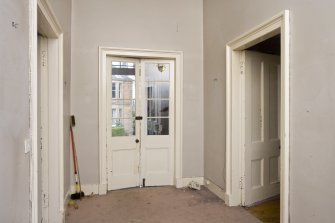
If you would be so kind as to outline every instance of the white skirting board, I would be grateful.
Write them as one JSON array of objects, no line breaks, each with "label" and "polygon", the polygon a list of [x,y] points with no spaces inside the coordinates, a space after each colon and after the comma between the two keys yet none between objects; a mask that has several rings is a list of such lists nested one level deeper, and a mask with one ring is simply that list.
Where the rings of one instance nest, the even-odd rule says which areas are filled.
[{"label": "white skirting board", "polygon": [[101,195],[106,195],[107,193],[107,184],[99,184],[98,187],[98,194]]},{"label": "white skirting board", "polygon": [[62,223],[65,223],[65,216],[68,205],[68,203],[70,199],[71,192],[70,187],[67,191],[66,195],[64,197],[64,205],[63,210],[61,210],[62,219]]},{"label": "white skirting board", "polygon": [[[85,184],[80,186],[85,195],[92,195],[90,194],[98,195],[96,194],[102,195],[106,194],[107,189],[107,185],[91,184]],[[199,183],[200,185],[204,185],[204,178],[202,177],[192,177],[190,178],[185,178],[177,179],[176,184],[176,188],[181,188],[186,187],[193,181]],[[75,187],[73,184],[71,187],[71,194],[75,193]]]},{"label": "white skirting board", "polygon": [[220,198],[225,201],[226,205],[227,204],[229,200],[229,196],[225,193],[225,191],[211,181],[207,179],[205,179],[204,182],[204,186],[209,190]]},{"label": "white skirting board", "polygon": [[204,185],[204,178],[202,177],[193,177],[191,178],[183,178],[177,179],[176,184],[176,188],[181,188],[186,187],[193,181],[199,183],[200,185]]}]

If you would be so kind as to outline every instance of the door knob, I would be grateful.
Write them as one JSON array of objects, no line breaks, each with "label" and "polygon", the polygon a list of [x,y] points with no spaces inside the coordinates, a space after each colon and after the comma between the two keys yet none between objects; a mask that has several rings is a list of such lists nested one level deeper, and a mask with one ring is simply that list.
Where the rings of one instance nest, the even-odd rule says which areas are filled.
[{"label": "door knob", "polygon": [[138,139],[136,139],[135,142],[138,143],[141,141]]}]

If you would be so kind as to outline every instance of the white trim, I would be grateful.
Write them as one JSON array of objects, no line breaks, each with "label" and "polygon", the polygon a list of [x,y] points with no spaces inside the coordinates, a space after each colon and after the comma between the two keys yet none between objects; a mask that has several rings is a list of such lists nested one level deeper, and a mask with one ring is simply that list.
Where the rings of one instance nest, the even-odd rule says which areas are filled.
[{"label": "white trim", "polygon": [[181,178],[177,180],[176,184],[176,188],[181,188],[188,187],[191,182],[193,181],[201,185],[204,185],[204,177],[193,177],[189,178]]},{"label": "white trim", "polygon": [[[89,196],[93,194],[94,195],[98,195],[99,193],[99,184],[83,184],[85,185],[81,185],[81,189],[83,193],[84,191],[85,196]],[[72,185],[71,188],[71,194],[75,193],[75,185]]]},{"label": "white trim", "polygon": [[[42,148],[40,151],[40,159],[43,161],[40,163],[41,173],[41,181],[42,205],[42,209],[41,214],[43,219],[49,219],[48,212],[49,206],[44,204],[47,202],[49,193],[49,139],[48,141],[49,135],[49,85],[48,62],[49,58],[48,53],[48,43],[47,38],[42,37],[38,36],[38,58],[40,58],[40,63],[38,63],[39,70],[38,79],[40,82],[40,107],[42,108],[40,111],[40,126],[41,124],[40,139]],[[45,194],[46,198],[43,198]]]},{"label": "white trim", "polygon": [[281,33],[281,127],[281,187],[280,189],[281,199],[280,210],[281,208],[280,218],[282,223],[289,223],[289,131],[289,78],[290,74],[289,65],[289,37],[290,33],[289,26],[289,10],[284,11],[266,22],[246,33],[229,42],[226,47],[226,121],[227,125],[226,138],[226,191],[228,200],[227,204],[231,206],[241,205],[241,191],[239,187],[239,180],[242,175],[241,147],[241,132],[243,131],[241,123],[242,112],[241,103],[241,99],[239,75],[237,75],[239,71],[239,55],[240,51],[245,49],[266,39],[277,34]]},{"label": "white trim", "polygon": [[59,186],[60,190],[59,193],[60,201],[59,199],[60,208],[60,212],[62,216],[63,221],[65,221],[65,213],[64,204],[66,200],[64,200],[64,183],[65,179],[64,172],[65,171],[64,166],[64,87],[63,82],[64,84],[63,63],[63,34],[60,34],[58,38],[58,70],[58,78],[59,76],[58,83],[58,94],[59,92],[58,99],[58,114],[59,124],[58,122],[59,128],[59,172],[59,178],[60,176],[59,182]]},{"label": "white trim", "polygon": [[175,182],[176,186],[178,179],[182,178],[182,142],[183,126],[182,122],[183,106],[183,53],[179,51],[162,51],[158,50],[136,49],[105,47],[99,47],[99,164],[100,181],[99,190],[99,194],[107,194],[107,150],[106,119],[107,115],[106,104],[106,97],[107,93],[106,86],[106,59],[107,55],[113,56],[132,57],[146,59],[144,58],[157,59],[170,59],[175,60],[176,77],[175,82],[175,124]]},{"label": "white trim", "polygon": [[64,217],[64,162],[63,158],[64,153],[63,132],[63,39],[62,30],[49,4],[48,0],[29,0],[29,17],[30,21],[29,26],[29,48],[30,70],[30,123],[32,147],[30,161],[30,190],[31,212],[30,220],[34,223],[38,221],[40,209],[38,198],[39,189],[38,168],[38,154],[39,150],[38,145],[38,134],[39,126],[37,126],[38,120],[38,94],[37,55],[37,32],[41,30],[47,38],[53,38],[58,46],[56,54],[55,53],[57,67],[55,70],[58,76],[58,92],[57,97],[53,98],[57,104],[57,127],[58,133],[54,135],[49,135],[50,142],[53,137],[57,145],[59,156],[59,160],[57,168],[59,168],[59,199],[60,205],[59,210],[55,210]]},{"label": "white trim", "polygon": [[[69,202],[71,198],[70,199],[71,193],[71,188],[68,188],[68,189],[64,197],[64,205],[63,203],[64,214],[66,211],[68,206],[68,202]],[[65,221],[65,213],[62,218],[62,222],[64,223]]]},{"label": "white trim", "polygon": [[99,195],[103,195],[107,194],[108,187],[107,189],[107,184],[99,184],[98,187],[98,193]]},{"label": "white trim", "polygon": [[31,142],[32,146],[30,156],[30,202],[31,208],[30,219],[32,223],[38,222],[38,215],[39,211],[38,204],[38,159],[37,155],[38,151],[38,113],[38,90],[37,59],[37,0],[29,0],[29,31],[29,48],[30,76],[30,132]]},{"label": "white trim", "polygon": [[227,196],[226,192],[210,180],[209,179],[205,179],[204,182],[204,186],[213,193],[223,200],[224,200],[226,204],[229,203],[229,196]]},{"label": "white trim", "polygon": [[47,22],[48,23],[43,25],[45,25],[45,29],[44,29],[47,33],[45,34],[49,37],[47,38],[60,38],[58,37],[62,34],[62,30],[61,27],[58,22],[54,12],[53,11],[48,0],[37,0],[38,12],[38,14],[40,9],[41,13],[44,17]]}]

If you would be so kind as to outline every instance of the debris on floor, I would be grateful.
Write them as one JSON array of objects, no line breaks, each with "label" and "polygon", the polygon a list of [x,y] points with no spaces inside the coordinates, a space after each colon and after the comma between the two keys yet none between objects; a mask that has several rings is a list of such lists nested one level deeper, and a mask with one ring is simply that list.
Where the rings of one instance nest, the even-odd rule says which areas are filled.
[{"label": "debris on floor", "polygon": [[201,189],[201,185],[197,182],[193,181],[191,181],[188,186],[190,188],[196,190],[200,190]]}]

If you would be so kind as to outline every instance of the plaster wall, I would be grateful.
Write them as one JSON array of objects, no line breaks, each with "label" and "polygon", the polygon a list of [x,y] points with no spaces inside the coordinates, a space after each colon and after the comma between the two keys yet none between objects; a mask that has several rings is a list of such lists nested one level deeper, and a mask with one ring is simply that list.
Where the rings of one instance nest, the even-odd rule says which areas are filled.
[{"label": "plaster wall", "polygon": [[[16,223],[29,222],[29,154],[24,154],[24,140],[29,138],[29,59],[29,6],[28,1],[16,0],[1,0],[0,15],[0,25],[1,29],[0,42],[0,155],[0,177],[1,181],[0,186],[1,195],[0,210],[0,216],[1,222],[11,222]],[[12,22],[18,24],[16,28],[12,26]]]},{"label": "plaster wall", "polygon": [[201,0],[146,0],[142,1],[126,0],[115,0],[111,1],[105,0],[94,1],[86,0],[73,0],[72,45],[72,99],[71,108],[77,119],[75,134],[78,151],[78,159],[81,164],[80,171],[83,184],[99,184],[99,178],[98,97],[98,46],[180,51],[184,51],[184,82],[183,89],[184,93],[183,138],[183,177],[203,176],[203,60],[202,56],[203,48],[203,19],[202,15],[203,11]]},{"label": "plaster wall", "polygon": [[246,1],[238,0],[234,1],[204,0],[204,105],[205,109],[204,118],[205,177],[211,180],[219,186],[225,189],[225,98],[225,45],[231,40],[272,17],[285,9],[289,9],[291,13],[291,36],[290,99],[290,133],[290,166],[290,214],[291,222],[332,222],[335,216],[335,205],[333,201],[335,197],[335,180],[332,176],[335,169],[335,139],[334,135],[335,127],[335,90],[334,86],[335,76],[332,67],[335,57],[335,30],[331,28],[335,17],[333,10],[335,6],[335,2],[325,0],[317,1],[290,0],[276,0],[270,1],[262,0]]}]

